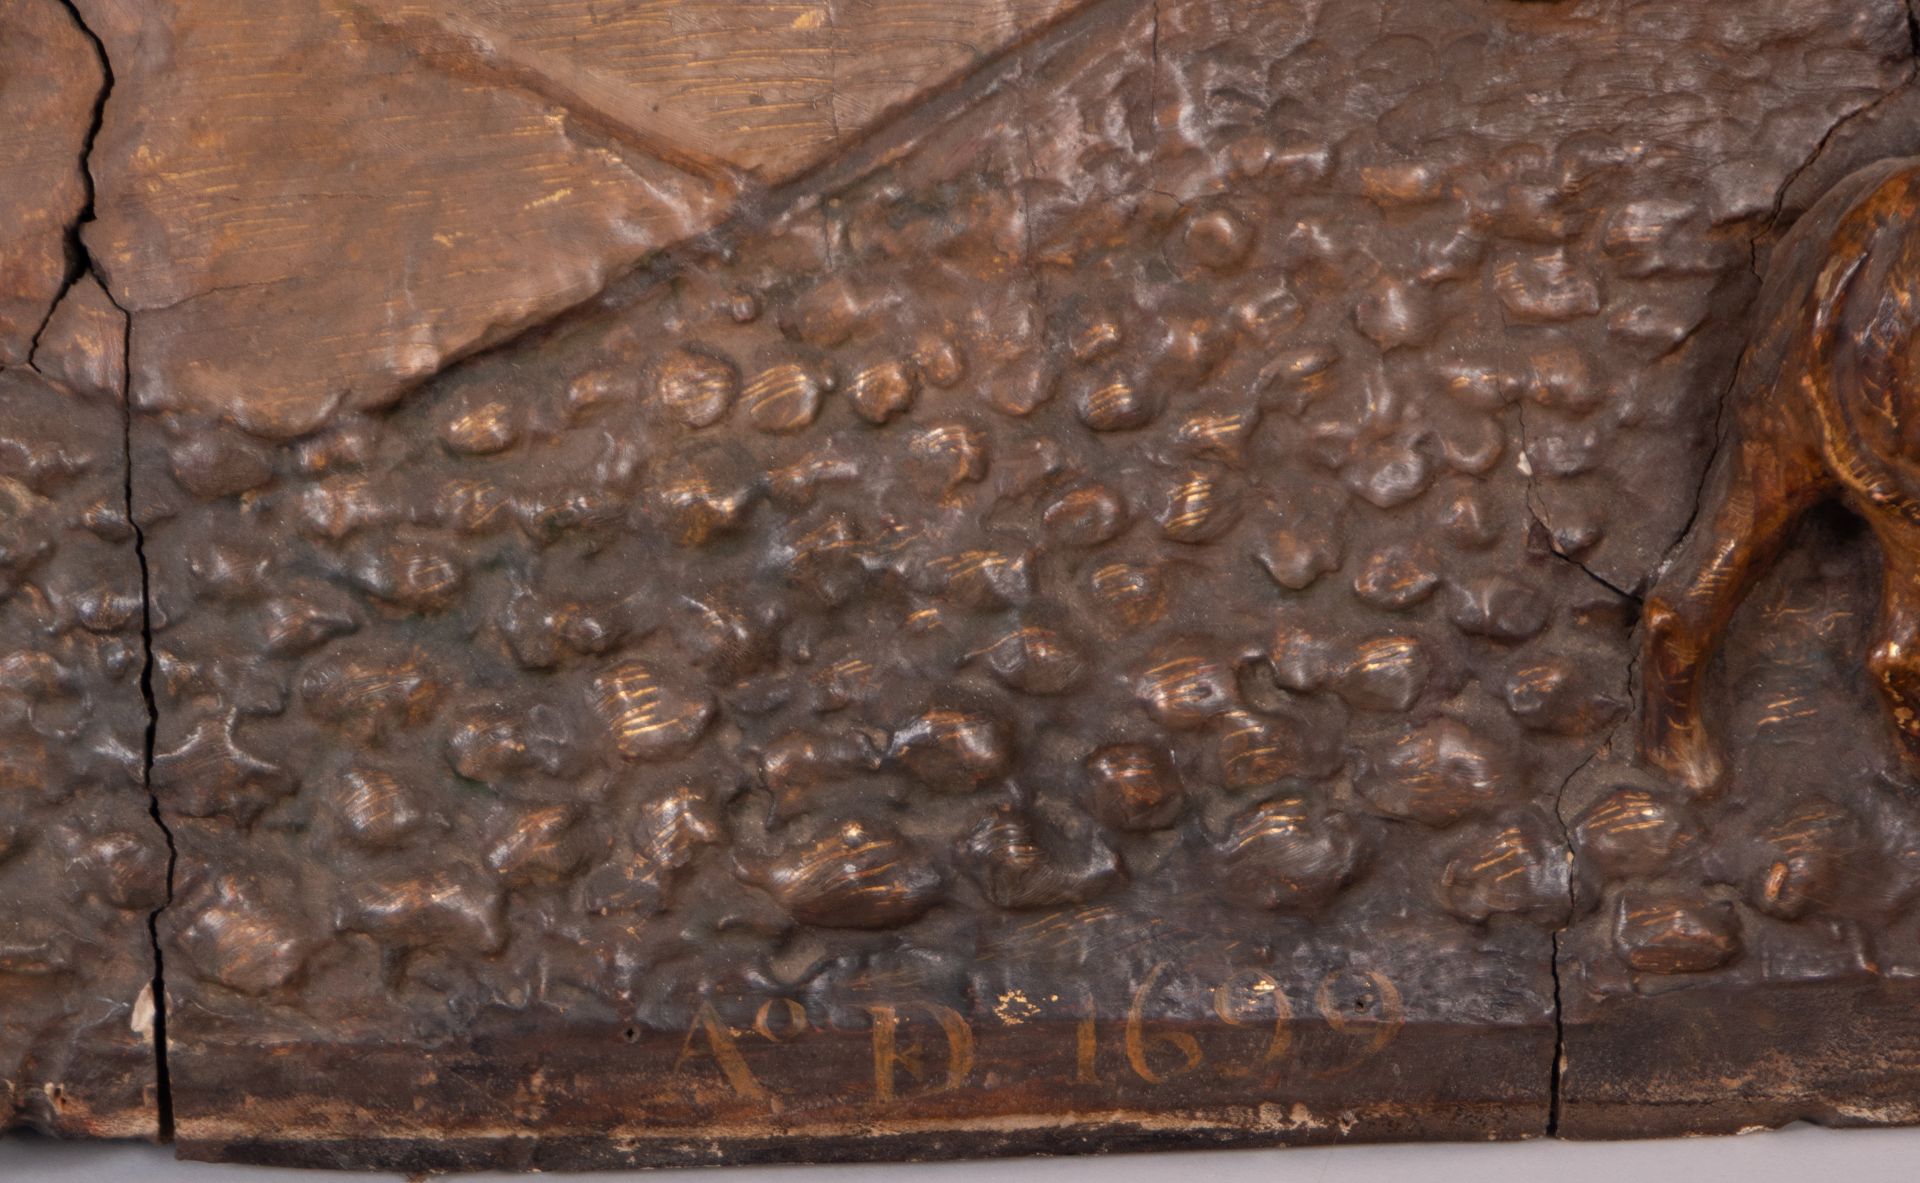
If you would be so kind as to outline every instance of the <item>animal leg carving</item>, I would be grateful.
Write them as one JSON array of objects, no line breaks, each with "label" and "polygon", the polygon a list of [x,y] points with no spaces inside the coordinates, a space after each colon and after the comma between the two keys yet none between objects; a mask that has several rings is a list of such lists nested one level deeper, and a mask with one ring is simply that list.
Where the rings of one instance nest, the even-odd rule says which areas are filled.
[{"label": "animal leg carving", "polygon": [[1806,459],[1785,457],[1777,443],[1734,435],[1720,451],[1704,491],[1711,514],[1700,519],[1647,601],[1644,617],[1642,758],[1702,794],[1713,791],[1721,777],[1721,761],[1704,729],[1701,699],[1704,677],[1723,632],[1753,580],[1775,556],[1791,526],[1821,494],[1820,470]]},{"label": "animal leg carving", "polygon": [[1877,637],[1867,660],[1868,672],[1886,704],[1900,744],[1900,752],[1910,772],[1920,776],[1920,531],[1902,524],[1882,527],[1878,532],[1883,554],[1884,581]]}]

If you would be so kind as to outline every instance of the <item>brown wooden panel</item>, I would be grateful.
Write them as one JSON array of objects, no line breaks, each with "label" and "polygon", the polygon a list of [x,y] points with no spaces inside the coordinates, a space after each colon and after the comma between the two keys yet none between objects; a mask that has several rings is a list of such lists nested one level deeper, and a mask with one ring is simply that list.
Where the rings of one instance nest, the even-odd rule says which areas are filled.
[{"label": "brown wooden panel", "polygon": [[125,423],[120,389],[88,380],[102,368],[79,340],[120,352],[125,330],[97,307],[98,289],[85,279],[65,296],[35,354],[36,367],[0,367],[0,902],[0,1128],[23,1123],[61,1136],[156,1137],[162,1106],[154,1040],[158,1023],[149,917],[167,902],[168,842],[151,813],[144,780],[148,715],[141,682],[145,666],[141,569],[126,504]]},{"label": "brown wooden panel", "polygon": [[[1912,786],[1914,435],[1904,416],[1920,297],[1914,21],[1900,0],[1566,3],[1507,0],[1113,0],[1068,4],[77,0],[114,68],[98,139],[80,138],[99,195],[17,391],[23,487],[78,456],[54,506],[108,481],[143,529],[89,510],[17,610],[22,651],[67,663],[82,706],[15,711],[24,732],[80,728],[55,783],[137,814],[144,772],[180,857],[158,922],[168,1095],[183,1153],[226,1160],[418,1169],[861,1158],[1385,1138],[1599,1136],[1914,1120],[1908,980],[1920,971],[1920,805]],[[133,931],[152,906],[157,829],[115,846],[46,799],[25,823],[24,883],[55,884],[100,932]],[[122,650],[152,669],[153,748],[110,741]],[[145,598],[76,591],[61,567],[141,574]],[[106,887],[45,861],[63,853],[117,867]],[[96,1079],[139,1052],[145,1018],[128,1021]]]}]

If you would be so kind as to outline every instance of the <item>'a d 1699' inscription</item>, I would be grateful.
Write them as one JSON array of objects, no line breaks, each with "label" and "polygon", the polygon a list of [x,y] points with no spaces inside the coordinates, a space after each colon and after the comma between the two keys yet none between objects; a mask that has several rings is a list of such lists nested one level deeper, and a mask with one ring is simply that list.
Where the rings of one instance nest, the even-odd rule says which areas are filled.
[{"label": "'a d 1699' inscription", "polygon": [[1034,1000],[1016,989],[999,998],[990,1015],[970,1017],[948,1005],[923,999],[875,1001],[859,1007],[869,1019],[863,1031],[819,1024],[800,1001],[786,997],[764,998],[742,1026],[728,1023],[712,1001],[702,1001],[684,1033],[672,1070],[690,1084],[717,1076],[735,1097],[777,1112],[803,1099],[776,1083],[790,1060],[800,1060],[799,1047],[820,1054],[815,1041],[863,1039],[871,1064],[870,1086],[860,1097],[805,1095],[804,1103],[886,1105],[910,1098],[972,1088],[993,1090],[1011,1079],[1078,1085],[1148,1087],[1202,1079],[1254,1088],[1276,1086],[1283,1078],[1324,1079],[1357,1069],[1390,1045],[1405,1021],[1401,993],[1387,977],[1375,970],[1341,969],[1325,975],[1298,1006],[1274,975],[1253,967],[1233,972],[1211,989],[1207,1013],[1184,1019],[1154,1017],[1171,965],[1155,965],[1132,990],[1124,1018],[1102,1019],[1086,1004],[1052,994]]}]

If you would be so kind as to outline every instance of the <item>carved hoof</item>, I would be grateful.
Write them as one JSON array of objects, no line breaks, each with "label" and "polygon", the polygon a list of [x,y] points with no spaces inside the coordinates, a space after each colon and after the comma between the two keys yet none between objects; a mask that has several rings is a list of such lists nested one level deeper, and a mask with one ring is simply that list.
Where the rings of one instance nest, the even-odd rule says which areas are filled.
[{"label": "carved hoof", "polygon": [[1711,745],[1695,733],[1686,733],[1662,743],[1648,743],[1643,752],[1643,759],[1649,765],[1676,780],[1697,797],[1712,797],[1718,794],[1724,774],[1724,766]]}]

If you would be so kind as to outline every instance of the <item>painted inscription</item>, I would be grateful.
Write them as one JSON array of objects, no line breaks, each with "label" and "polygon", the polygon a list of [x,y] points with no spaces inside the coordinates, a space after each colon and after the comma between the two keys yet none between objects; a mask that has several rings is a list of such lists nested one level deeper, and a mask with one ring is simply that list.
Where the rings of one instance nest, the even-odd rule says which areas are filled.
[{"label": "painted inscription", "polygon": [[[1310,991],[1310,1013],[1303,1014],[1274,975],[1253,967],[1233,972],[1211,989],[1211,1009],[1222,1028],[1206,1041],[1188,1024],[1153,1018],[1154,1002],[1167,987],[1170,962],[1153,966],[1132,991],[1124,1019],[1102,1019],[1085,1003],[1069,1023],[1048,1024],[1048,1009],[1073,1006],[1055,994],[1036,1001],[1017,989],[1000,996],[985,1018],[972,1018],[947,1005],[926,1000],[879,1001],[861,1007],[871,1064],[869,1088],[858,1098],[833,1098],[874,1106],[971,1087],[994,1087],[996,1074],[984,1069],[986,1039],[1015,1036],[1023,1065],[1058,1066],[1057,1078],[1077,1085],[1134,1084],[1153,1086],[1209,1072],[1222,1081],[1272,1088],[1290,1074],[1314,1079],[1341,1075],[1361,1066],[1389,1046],[1405,1022],[1402,994],[1388,978],[1375,970],[1343,969],[1328,974]],[[716,1074],[735,1097],[779,1113],[791,1101],[752,1065],[760,1049],[860,1031],[822,1025],[796,998],[774,997],[760,1002],[749,1023],[731,1025],[711,1000],[701,1002],[685,1032],[672,1070],[690,1081]],[[1318,1037],[1311,1055],[1300,1054],[1306,1033]]]}]

